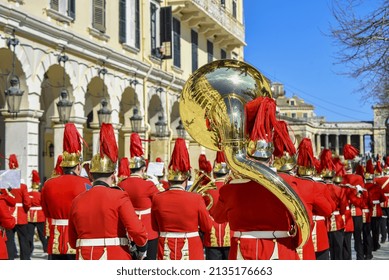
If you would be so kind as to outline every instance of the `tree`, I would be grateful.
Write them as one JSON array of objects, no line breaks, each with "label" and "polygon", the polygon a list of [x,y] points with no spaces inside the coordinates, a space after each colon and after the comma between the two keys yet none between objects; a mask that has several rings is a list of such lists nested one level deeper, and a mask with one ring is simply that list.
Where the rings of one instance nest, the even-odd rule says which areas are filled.
[{"label": "tree", "polygon": [[[364,100],[381,103],[389,103],[389,0],[333,0],[332,13],[336,21],[337,26],[331,26],[331,34],[335,41],[340,46],[340,50],[336,55],[337,63],[345,65],[348,69],[344,74],[360,80],[360,86],[357,90],[361,93]],[[370,8],[366,13],[366,6]]]}]

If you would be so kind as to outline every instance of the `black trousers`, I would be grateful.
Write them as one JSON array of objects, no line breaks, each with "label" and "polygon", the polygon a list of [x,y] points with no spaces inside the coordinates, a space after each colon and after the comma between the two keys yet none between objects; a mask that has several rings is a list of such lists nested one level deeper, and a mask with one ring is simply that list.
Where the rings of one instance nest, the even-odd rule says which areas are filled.
[{"label": "black trousers", "polygon": [[327,249],[328,250],[318,251],[320,252],[315,252],[316,260],[329,260],[329,250]]},{"label": "black trousers", "polygon": [[352,216],[353,221],[354,225],[354,234],[353,232],[354,240],[354,249],[356,252],[356,256],[357,260],[364,260],[364,256],[362,238],[362,231],[363,223],[362,216]]},{"label": "black trousers", "polygon": [[228,260],[228,258],[230,247],[206,247],[205,250],[206,260]]},{"label": "black trousers", "polygon": [[344,229],[340,229],[342,230],[328,232],[328,236],[330,248],[329,247],[330,253],[330,259],[333,260],[342,260],[343,258],[343,251],[344,233]]},{"label": "black trousers", "polygon": [[381,220],[381,231],[380,229],[381,237],[381,243],[383,243],[388,239],[389,229],[389,209],[388,207],[382,208],[383,214],[383,216]]},{"label": "black trousers", "polygon": [[373,243],[373,251],[375,251],[379,249],[380,247],[379,241],[380,229],[381,217],[372,217],[371,220],[371,228]]},{"label": "black trousers", "polygon": [[343,249],[342,254],[343,252],[343,260],[352,260],[352,250],[351,246],[352,232],[344,232]]},{"label": "black trousers", "polygon": [[35,228],[37,229],[38,235],[40,240],[42,244],[42,248],[44,252],[47,252],[47,239],[44,234],[44,228],[45,224],[44,222],[40,222],[38,223],[28,223],[28,232],[30,248],[31,255],[34,249],[34,242]]},{"label": "black trousers", "polygon": [[373,257],[372,253],[373,249],[373,241],[371,231],[371,223],[363,223],[363,247],[364,255],[365,259],[372,259]]},{"label": "black trousers", "polygon": [[156,260],[157,258],[158,240],[158,238],[150,240],[147,243],[147,257],[144,259],[149,260]]},{"label": "black trousers", "polygon": [[76,254],[50,254],[52,255],[48,255],[48,260],[75,260],[76,258]]},{"label": "black trousers", "polygon": [[18,239],[20,251],[20,260],[30,260],[31,258],[30,247],[28,235],[28,226],[29,225],[26,224],[22,225],[15,225],[15,227],[11,230],[7,230],[6,232],[7,238],[7,242],[6,242],[9,259],[10,260],[11,260],[15,259],[17,252],[15,241],[15,232],[16,232]]}]

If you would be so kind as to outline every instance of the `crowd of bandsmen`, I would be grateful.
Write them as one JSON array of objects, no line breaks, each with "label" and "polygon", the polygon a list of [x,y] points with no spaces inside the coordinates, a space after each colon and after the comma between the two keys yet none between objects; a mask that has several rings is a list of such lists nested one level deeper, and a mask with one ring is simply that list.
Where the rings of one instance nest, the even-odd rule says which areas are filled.
[{"label": "crowd of bandsmen", "polygon": [[[17,189],[2,189],[0,199],[0,259],[15,259],[19,251],[20,259],[27,260],[31,258],[36,230],[49,260],[85,259],[128,259],[173,260],[276,259],[305,260],[352,259],[352,236],[357,260],[372,259],[375,251],[380,249],[380,244],[388,240],[389,161],[378,158],[374,163],[371,158],[364,164],[355,160],[360,152],[349,144],[344,145],[342,158],[324,148],[318,158],[314,157],[311,140],[304,137],[296,149],[289,135],[288,124],[275,118],[275,100],[262,97],[246,104],[248,142],[264,141],[273,143],[274,149],[254,159],[272,170],[296,192],[306,209],[309,217],[310,236],[304,246],[299,246],[299,232],[288,209],[275,195],[262,185],[229,168],[224,152],[218,151],[213,166],[202,153],[199,158],[199,169],[194,180],[197,188],[189,185],[192,169],[185,140],[178,137],[166,172],[157,178],[146,175],[147,161],[143,154],[142,140],[136,132],[131,135],[130,158],[118,158],[118,149],[112,124],[103,124],[100,131],[100,150],[89,162],[83,163],[81,157],[83,140],[73,123],[66,123],[64,133],[63,154],[59,156],[51,178],[41,185],[37,170],[33,170],[31,192],[23,182]],[[15,154],[8,156],[9,169],[19,168]],[[19,248],[15,246],[15,232],[17,233]],[[265,112],[267,122],[260,116]]]}]

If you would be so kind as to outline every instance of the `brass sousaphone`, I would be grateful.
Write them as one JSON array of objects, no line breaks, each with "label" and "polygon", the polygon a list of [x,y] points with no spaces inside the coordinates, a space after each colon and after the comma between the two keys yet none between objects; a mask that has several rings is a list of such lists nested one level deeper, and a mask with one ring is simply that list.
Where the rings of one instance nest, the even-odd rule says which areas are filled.
[{"label": "brass sousaphone", "polygon": [[290,211],[300,235],[299,245],[300,249],[310,237],[310,225],[306,208],[297,194],[286,182],[267,166],[248,156],[246,148],[247,140],[245,129],[244,107],[246,103],[260,96],[271,96],[271,90],[268,80],[252,66],[241,61],[226,59],[212,62],[203,66],[193,73],[185,84],[181,94],[180,107],[180,116],[184,126],[193,139],[206,148],[217,151],[224,150],[227,163],[233,172],[257,182],[274,194]]}]

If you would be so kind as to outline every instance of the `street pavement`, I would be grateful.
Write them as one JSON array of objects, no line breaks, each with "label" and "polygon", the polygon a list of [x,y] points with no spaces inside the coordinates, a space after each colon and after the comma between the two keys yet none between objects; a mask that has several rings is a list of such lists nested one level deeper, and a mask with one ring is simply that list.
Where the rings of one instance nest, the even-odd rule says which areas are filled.
[{"label": "street pavement", "polygon": [[[387,241],[386,243],[380,244],[381,248],[373,253],[373,260],[389,260],[389,242]],[[47,260],[47,254],[43,252],[41,242],[36,240],[34,243],[34,250],[31,259],[34,260]],[[353,255],[352,257],[354,261],[356,259],[355,252],[353,249]],[[353,239],[352,242],[353,244]]]}]

